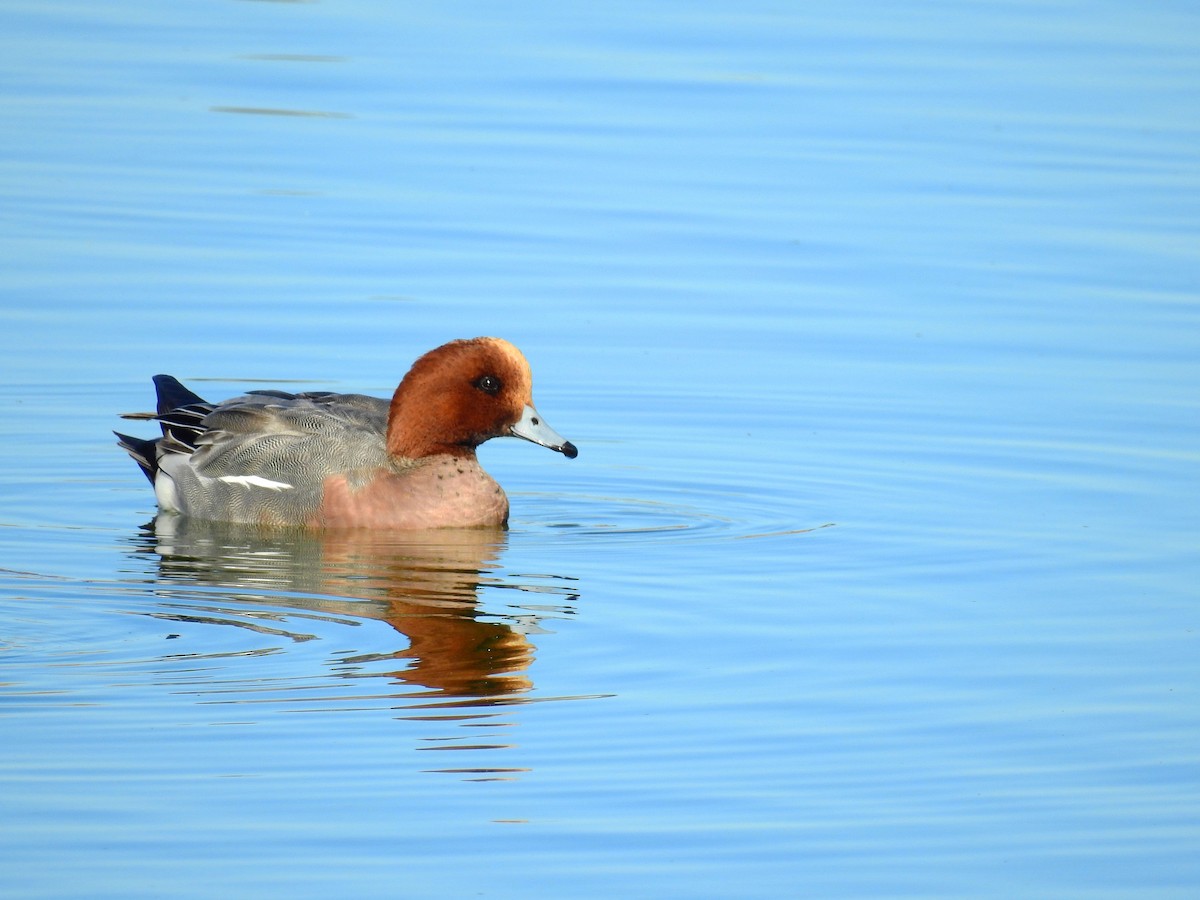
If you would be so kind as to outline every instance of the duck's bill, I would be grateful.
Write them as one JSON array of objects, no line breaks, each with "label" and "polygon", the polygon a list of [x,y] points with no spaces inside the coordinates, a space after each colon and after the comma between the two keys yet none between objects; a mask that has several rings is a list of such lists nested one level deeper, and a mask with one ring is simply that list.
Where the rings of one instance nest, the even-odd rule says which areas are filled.
[{"label": "duck's bill", "polygon": [[562,453],[568,458],[575,458],[578,454],[578,450],[571,442],[567,441],[547,425],[535,408],[530,405],[526,405],[518,422],[511,427],[510,432],[513,436],[521,438]]}]

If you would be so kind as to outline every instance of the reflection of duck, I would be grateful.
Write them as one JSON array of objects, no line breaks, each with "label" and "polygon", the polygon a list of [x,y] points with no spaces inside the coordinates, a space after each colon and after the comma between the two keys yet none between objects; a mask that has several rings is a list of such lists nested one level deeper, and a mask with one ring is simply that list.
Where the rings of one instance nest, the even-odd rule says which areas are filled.
[{"label": "reflection of duck", "polygon": [[126,416],[158,420],[164,436],[151,440],[118,434],[119,441],[153,484],[160,508],[207,520],[267,525],[304,525],[320,528],[361,527],[396,529],[504,526],[510,509],[504,491],[479,465],[475,448],[493,437],[516,435],[574,458],[578,451],[545,423],[533,405],[531,368],[516,346],[495,337],[445,343],[417,360],[390,400],[351,393],[259,391],[218,403],[204,401],[169,375],[156,375],[157,411]]},{"label": "reflection of duck", "polygon": [[159,554],[159,575],[170,582],[221,585],[257,602],[328,614],[374,618],[384,621],[409,638],[409,648],[392,653],[351,656],[340,662],[353,666],[393,659],[411,661],[406,668],[387,674],[446,696],[496,698],[532,688],[526,673],[533,658],[533,645],[513,624],[480,620],[477,592],[506,545],[505,531],[462,529],[402,532],[263,530],[160,514],[154,523],[148,548]]}]

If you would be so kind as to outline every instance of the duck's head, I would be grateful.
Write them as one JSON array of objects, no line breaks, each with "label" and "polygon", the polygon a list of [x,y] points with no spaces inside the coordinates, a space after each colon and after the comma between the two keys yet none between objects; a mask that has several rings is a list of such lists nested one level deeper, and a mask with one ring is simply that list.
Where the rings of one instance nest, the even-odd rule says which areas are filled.
[{"label": "duck's head", "polygon": [[523,438],[574,458],[578,450],[546,424],[533,405],[531,369],[523,354],[507,340],[491,337],[452,341],[426,353],[416,361],[395,392],[391,405],[387,438],[388,452],[396,457],[417,458],[440,454],[459,456],[472,455],[478,445],[494,437],[511,436]]}]

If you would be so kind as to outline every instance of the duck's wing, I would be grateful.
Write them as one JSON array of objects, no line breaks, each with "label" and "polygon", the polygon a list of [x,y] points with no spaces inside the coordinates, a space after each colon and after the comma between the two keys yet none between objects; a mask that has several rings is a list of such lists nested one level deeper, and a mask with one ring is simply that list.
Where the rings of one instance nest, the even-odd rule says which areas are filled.
[{"label": "duck's wing", "polygon": [[[270,480],[290,484],[300,481],[322,481],[326,476],[345,471],[377,468],[387,461],[385,442],[389,401],[364,395],[324,392],[288,393],[280,391],[257,391],[216,405],[200,419],[192,441],[191,467],[202,477],[223,478],[258,475]],[[160,446],[164,452],[174,451],[165,441]],[[183,421],[171,426],[182,431]]]}]

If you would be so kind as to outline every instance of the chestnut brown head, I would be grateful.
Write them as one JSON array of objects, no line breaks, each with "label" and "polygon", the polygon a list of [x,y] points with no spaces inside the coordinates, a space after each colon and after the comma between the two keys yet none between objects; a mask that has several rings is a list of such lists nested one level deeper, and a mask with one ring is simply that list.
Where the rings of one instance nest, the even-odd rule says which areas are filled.
[{"label": "chestnut brown head", "polygon": [[391,403],[387,440],[388,452],[394,456],[416,458],[439,454],[461,456],[472,455],[479,444],[494,437],[509,435],[525,438],[574,458],[577,449],[554,432],[541,419],[532,403],[532,377],[528,362],[516,347],[501,338],[482,337],[446,343],[418,358],[397,389]]}]

